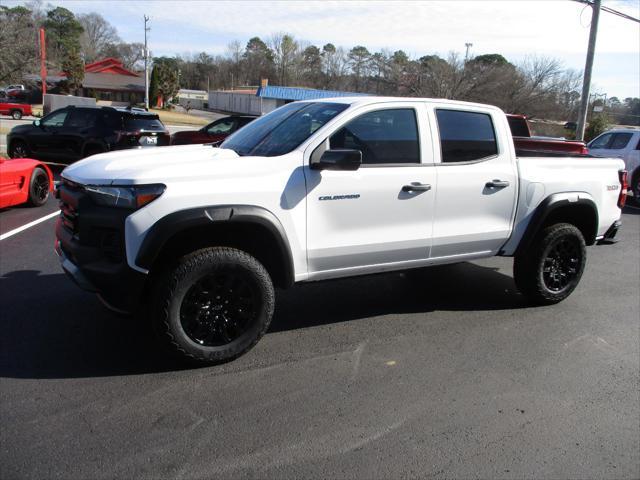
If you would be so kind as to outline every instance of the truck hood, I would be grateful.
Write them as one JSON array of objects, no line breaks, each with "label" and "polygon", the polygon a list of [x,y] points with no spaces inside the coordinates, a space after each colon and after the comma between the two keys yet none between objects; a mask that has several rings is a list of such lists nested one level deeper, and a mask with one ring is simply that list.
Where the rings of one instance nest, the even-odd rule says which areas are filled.
[{"label": "truck hood", "polygon": [[75,163],[65,169],[62,173],[63,178],[85,185],[107,185],[111,184],[126,185],[154,183],[163,183],[170,179],[179,179],[200,178],[211,174],[222,173],[231,169],[238,171],[237,162],[242,159],[233,150],[214,148],[209,145],[186,145],[177,146],[137,149],[117,151],[95,155]]}]

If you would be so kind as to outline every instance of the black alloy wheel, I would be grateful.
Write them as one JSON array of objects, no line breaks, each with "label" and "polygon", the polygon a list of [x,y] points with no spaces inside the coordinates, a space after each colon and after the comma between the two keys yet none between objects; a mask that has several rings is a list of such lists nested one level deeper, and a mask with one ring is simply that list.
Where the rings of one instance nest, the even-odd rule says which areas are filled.
[{"label": "black alloy wheel", "polygon": [[200,364],[220,364],[236,358],[251,349],[267,331],[274,311],[275,303],[275,292],[269,273],[256,258],[244,251],[227,247],[209,247],[184,255],[165,267],[164,271],[158,273],[152,287],[151,318],[162,343],[175,355],[181,359]]},{"label": "black alloy wheel", "polygon": [[50,182],[49,177],[46,171],[40,167],[36,167],[33,172],[30,184],[29,196],[28,201],[31,206],[40,206],[47,202],[50,192]]},{"label": "black alloy wheel", "polygon": [[586,252],[585,241],[581,231],[573,225],[565,223],[559,223],[547,227],[539,233],[531,246],[526,250],[516,255],[514,262],[514,279],[519,291],[530,301],[535,304],[546,305],[558,303],[568,297],[578,285],[586,265]]},{"label": "black alloy wheel", "polygon": [[578,274],[579,268],[582,261],[582,253],[581,246],[576,238],[568,237],[562,237],[552,244],[549,249],[543,265],[542,274],[544,283],[549,290],[556,293],[559,293],[566,289],[574,281]]},{"label": "black alloy wheel", "polygon": [[258,295],[253,285],[241,272],[229,271],[220,271],[205,276],[196,282],[188,291],[183,299],[180,311],[180,321],[185,332],[191,340],[201,345],[211,347],[217,347],[229,344],[246,332],[256,322],[257,302]]}]

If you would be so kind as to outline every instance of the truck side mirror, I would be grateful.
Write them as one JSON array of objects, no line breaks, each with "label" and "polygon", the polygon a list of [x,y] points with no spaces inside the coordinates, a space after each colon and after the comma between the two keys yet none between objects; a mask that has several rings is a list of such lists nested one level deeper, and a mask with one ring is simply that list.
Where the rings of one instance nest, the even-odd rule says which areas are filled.
[{"label": "truck side mirror", "polygon": [[331,170],[353,171],[358,170],[362,163],[362,152],[358,150],[348,149],[335,149],[331,150],[326,150],[322,155],[318,161],[310,164],[310,168],[316,170],[322,170],[326,169]]}]

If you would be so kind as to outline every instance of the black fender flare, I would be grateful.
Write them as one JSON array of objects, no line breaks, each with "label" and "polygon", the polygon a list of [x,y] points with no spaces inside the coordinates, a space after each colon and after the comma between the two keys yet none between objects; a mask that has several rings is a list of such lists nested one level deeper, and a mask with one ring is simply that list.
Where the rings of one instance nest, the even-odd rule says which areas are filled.
[{"label": "black fender flare", "polygon": [[[565,192],[550,195],[543,200],[537,207],[532,215],[526,230],[519,243],[514,255],[519,255],[526,251],[531,245],[544,224],[551,214],[561,208],[572,207],[586,207],[590,209],[595,219],[596,230],[592,238],[585,238],[587,245],[594,244],[597,233],[598,219],[598,211],[595,202],[589,198],[581,197],[579,192]],[[577,195],[576,200],[567,198],[568,195]]]},{"label": "black fender flare", "polygon": [[157,221],[148,231],[136,256],[136,266],[150,270],[162,249],[173,236],[190,228],[218,224],[228,222],[236,222],[251,223],[259,225],[270,231],[276,240],[280,253],[285,261],[284,268],[286,283],[291,286],[294,281],[293,259],[289,242],[285,230],[280,221],[273,213],[262,207],[247,205],[221,205],[192,208],[174,212]]}]

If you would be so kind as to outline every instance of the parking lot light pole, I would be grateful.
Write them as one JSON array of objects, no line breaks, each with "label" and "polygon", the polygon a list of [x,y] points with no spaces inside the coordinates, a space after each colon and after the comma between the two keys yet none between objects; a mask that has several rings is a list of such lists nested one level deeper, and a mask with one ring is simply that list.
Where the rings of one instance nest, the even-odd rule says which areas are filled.
[{"label": "parking lot light pole", "polygon": [[581,102],[576,133],[576,140],[582,141],[584,137],[589,101],[590,86],[592,73],[598,24],[601,2],[601,0],[594,0],[592,6],[593,11],[590,29],[589,41],[583,80]]},{"label": "parking lot light pole", "polygon": [[149,107],[149,86],[148,63],[148,57],[147,36],[147,32],[151,29],[147,25],[149,18],[148,16],[144,15],[144,57],[145,79],[145,97],[144,99],[145,107],[148,111]]}]

